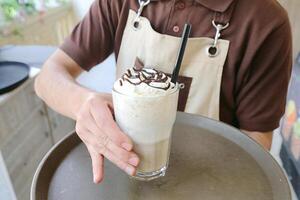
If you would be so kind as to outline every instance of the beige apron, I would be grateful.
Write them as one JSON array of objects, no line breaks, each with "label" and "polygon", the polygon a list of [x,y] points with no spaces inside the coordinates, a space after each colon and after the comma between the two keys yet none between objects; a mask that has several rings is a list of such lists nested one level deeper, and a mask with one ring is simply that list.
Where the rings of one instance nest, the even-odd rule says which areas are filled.
[{"label": "beige apron", "polygon": [[[213,57],[209,56],[207,50],[214,42],[214,39],[203,37],[198,38],[190,38],[188,41],[185,53],[180,72],[181,77],[190,77],[191,85],[188,91],[184,112],[196,114],[219,120],[219,114],[220,90],[223,68],[229,47],[229,41],[223,40],[218,40],[218,53]],[[175,64],[180,42],[180,38],[158,33],[152,27],[149,20],[144,17],[140,17],[138,29],[134,27],[133,22],[137,16],[136,12],[130,10],[119,53],[117,63],[117,78],[119,78],[126,69],[134,66],[136,58],[137,57],[143,62],[145,66],[150,66],[167,73],[172,73]]]}]

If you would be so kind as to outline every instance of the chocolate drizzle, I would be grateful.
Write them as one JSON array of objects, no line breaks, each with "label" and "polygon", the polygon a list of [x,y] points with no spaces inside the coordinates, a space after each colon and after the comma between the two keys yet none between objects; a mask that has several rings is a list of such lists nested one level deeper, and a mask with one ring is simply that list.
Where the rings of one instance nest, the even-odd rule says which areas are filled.
[{"label": "chocolate drizzle", "polygon": [[128,69],[127,72],[129,77],[133,76],[132,75],[130,69]]},{"label": "chocolate drizzle", "polygon": [[147,84],[150,87],[158,89],[167,90],[169,89],[171,85],[168,81],[169,77],[164,73],[160,71],[150,68],[139,68],[133,67],[135,68],[128,69],[120,79],[120,83],[121,87],[123,85],[123,81],[129,83],[133,85],[139,85],[143,83]]}]

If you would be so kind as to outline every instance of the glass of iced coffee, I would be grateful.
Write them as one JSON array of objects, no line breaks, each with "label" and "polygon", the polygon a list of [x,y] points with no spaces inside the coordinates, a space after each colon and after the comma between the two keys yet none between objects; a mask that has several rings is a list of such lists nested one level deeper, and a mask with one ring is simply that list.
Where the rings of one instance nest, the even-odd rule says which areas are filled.
[{"label": "glass of iced coffee", "polygon": [[178,84],[171,83],[171,78],[162,72],[151,68],[141,68],[143,69],[130,68],[124,73],[122,77],[115,82],[112,94],[113,94],[113,98],[114,110],[117,123],[123,132],[127,134],[132,140],[134,144],[134,151],[140,156],[140,163],[137,169],[137,174],[133,177],[140,180],[151,180],[165,175],[168,164],[170,151],[171,135],[176,116],[179,88]]}]

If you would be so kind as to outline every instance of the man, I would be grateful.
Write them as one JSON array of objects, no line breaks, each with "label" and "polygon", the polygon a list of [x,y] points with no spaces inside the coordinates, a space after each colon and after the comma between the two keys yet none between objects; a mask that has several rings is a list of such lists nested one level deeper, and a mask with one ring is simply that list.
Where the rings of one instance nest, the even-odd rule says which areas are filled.
[{"label": "man", "polygon": [[185,23],[189,23],[193,26],[180,74],[182,82],[186,84],[185,91],[180,96],[180,110],[191,113],[203,115],[232,125],[240,129],[267,149],[271,149],[272,131],[279,126],[279,121],[284,112],[286,95],[291,69],[291,36],[290,27],[287,15],[277,2],[272,0],[188,0],[184,1],[172,0],[96,0],[88,13],[62,45],[46,62],[35,84],[37,94],[50,106],[57,111],[76,120],[76,131],[87,147],[92,159],[94,179],[94,183],[99,183],[103,177],[103,155],[129,174],[133,175],[139,162],[139,158],[132,150],[132,142],[118,127],[115,123],[112,116],[113,108],[110,94],[97,93],[81,86],[75,82],[75,78],[84,70],[89,70],[95,65],[101,62],[113,52],[117,58],[117,78],[128,67],[132,67],[137,56],[145,65],[161,68],[170,73],[174,64],[180,36]]}]

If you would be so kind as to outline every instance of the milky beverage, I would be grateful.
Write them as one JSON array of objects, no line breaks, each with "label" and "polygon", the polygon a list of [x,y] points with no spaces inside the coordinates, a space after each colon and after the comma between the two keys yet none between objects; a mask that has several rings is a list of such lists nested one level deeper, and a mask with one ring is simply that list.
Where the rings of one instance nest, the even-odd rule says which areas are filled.
[{"label": "milky beverage", "polygon": [[143,180],[150,180],[164,175],[168,164],[172,128],[175,120],[178,100],[178,84],[171,83],[171,78],[164,73],[151,68],[141,68],[143,69],[129,68],[122,77],[115,82],[113,92],[113,99],[115,115],[117,123],[123,132],[127,134],[132,140],[134,144],[134,150],[139,156],[141,160],[137,169],[137,173],[136,177]]}]

